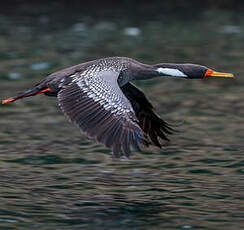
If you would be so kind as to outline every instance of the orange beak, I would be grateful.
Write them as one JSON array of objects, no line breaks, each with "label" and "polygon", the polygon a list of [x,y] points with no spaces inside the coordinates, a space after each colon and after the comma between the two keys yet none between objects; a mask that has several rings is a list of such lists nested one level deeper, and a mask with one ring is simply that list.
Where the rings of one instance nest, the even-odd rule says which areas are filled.
[{"label": "orange beak", "polygon": [[213,77],[221,77],[230,78],[234,78],[234,75],[231,73],[226,73],[216,72],[210,69],[208,69],[205,74],[204,77],[204,78]]}]

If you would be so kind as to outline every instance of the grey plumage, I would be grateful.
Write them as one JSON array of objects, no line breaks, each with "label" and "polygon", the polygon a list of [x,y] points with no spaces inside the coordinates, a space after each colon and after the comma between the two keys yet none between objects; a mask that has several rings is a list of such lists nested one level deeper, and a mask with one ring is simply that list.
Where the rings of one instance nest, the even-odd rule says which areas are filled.
[{"label": "grey plumage", "polygon": [[69,118],[74,123],[91,137],[95,137],[100,142],[111,148],[115,156],[119,156],[121,151],[128,157],[130,154],[130,147],[140,150],[140,144],[146,145],[153,144],[161,148],[160,139],[168,141],[167,135],[172,134],[174,130],[156,114],[152,105],[141,90],[131,83],[132,80],[142,80],[160,76],[165,76],[178,77],[186,79],[201,79],[211,77],[222,77],[233,78],[234,74],[217,72],[204,66],[193,64],[182,64],[164,63],[152,65],[144,64],[132,59],[124,57],[112,57],[92,61],[73,66],[51,74],[38,84],[34,88],[21,93],[15,97],[1,101],[4,104],[18,100],[25,97],[34,96],[43,93],[49,96],[57,96],[61,109]]}]

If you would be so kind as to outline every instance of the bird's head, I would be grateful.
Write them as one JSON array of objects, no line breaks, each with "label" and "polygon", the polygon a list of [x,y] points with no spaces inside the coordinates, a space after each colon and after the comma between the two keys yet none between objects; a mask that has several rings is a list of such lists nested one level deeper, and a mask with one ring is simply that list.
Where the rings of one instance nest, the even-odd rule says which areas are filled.
[{"label": "bird's head", "polygon": [[154,67],[156,67],[156,71],[161,75],[168,76],[179,77],[191,79],[200,79],[212,77],[218,77],[233,78],[234,76],[233,74],[229,73],[227,73],[217,72],[204,66],[199,65],[195,64],[170,64],[167,63],[163,64],[158,64]]}]

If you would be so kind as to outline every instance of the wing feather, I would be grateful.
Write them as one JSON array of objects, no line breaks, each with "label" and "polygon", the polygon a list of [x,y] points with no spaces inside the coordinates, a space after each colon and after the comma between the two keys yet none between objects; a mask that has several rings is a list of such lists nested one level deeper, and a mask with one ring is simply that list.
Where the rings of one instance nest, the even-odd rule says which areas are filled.
[{"label": "wing feather", "polygon": [[68,78],[67,82],[63,82],[61,89],[58,93],[59,104],[62,110],[69,118],[73,122],[82,130],[86,132],[89,136],[94,137],[106,146],[112,148],[114,156],[118,157],[121,150],[128,158],[130,154],[130,145],[139,150],[139,144],[146,144],[147,138],[144,132],[139,126],[139,122],[130,103],[120,89],[117,83],[117,78],[119,73],[112,71],[105,71],[97,74],[91,78],[91,76],[81,76],[77,77],[77,73],[74,80]]},{"label": "wing feather", "polygon": [[130,102],[132,106],[139,121],[139,124],[143,131],[147,134],[148,134],[153,144],[159,147],[161,147],[159,140],[160,137],[163,140],[169,141],[167,134],[173,134],[174,130],[170,127],[170,125],[163,120],[154,112],[152,104],[150,103],[141,90],[131,83],[128,83],[121,87],[122,92],[123,92]]}]

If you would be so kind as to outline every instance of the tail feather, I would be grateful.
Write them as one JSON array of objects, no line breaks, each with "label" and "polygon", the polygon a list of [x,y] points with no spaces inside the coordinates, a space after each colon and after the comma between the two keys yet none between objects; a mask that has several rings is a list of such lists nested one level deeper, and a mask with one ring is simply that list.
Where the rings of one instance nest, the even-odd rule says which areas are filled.
[{"label": "tail feather", "polygon": [[50,88],[46,88],[41,90],[37,88],[33,88],[35,89],[32,89],[25,91],[24,92],[19,94],[18,96],[4,100],[2,100],[2,104],[7,104],[5,103],[13,102],[22,98],[26,97],[35,96],[42,93],[51,92],[51,89]]}]

